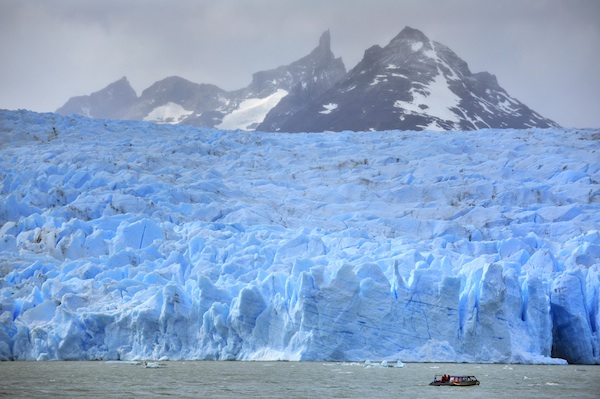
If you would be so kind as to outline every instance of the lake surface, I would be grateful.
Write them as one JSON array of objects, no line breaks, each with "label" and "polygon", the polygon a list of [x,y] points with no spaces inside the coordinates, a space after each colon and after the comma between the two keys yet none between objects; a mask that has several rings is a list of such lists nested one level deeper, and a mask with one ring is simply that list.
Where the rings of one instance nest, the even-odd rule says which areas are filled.
[{"label": "lake surface", "polygon": [[[404,368],[386,367],[367,367],[362,363],[284,362],[211,362],[207,361],[163,362],[164,368],[147,368],[140,365],[99,362],[0,362],[0,398],[7,398],[178,398],[385,398],[512,398],[598,398],[600,391],[600,366],[572,366],[526,365],[408,363]],[[434,375],[443,373],[476,375],[482,385],[469,387],[436,387],[428,385]]]}]

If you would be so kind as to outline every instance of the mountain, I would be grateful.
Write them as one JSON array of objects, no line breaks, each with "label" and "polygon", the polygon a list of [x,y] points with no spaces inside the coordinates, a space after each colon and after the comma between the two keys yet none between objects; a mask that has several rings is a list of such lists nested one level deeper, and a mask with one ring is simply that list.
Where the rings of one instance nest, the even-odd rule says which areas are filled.
[{"label": "mountain", "polygon": [[[418,30],[406,26],[386,47],[374,46],[366,51],[362,60],[350,71],[346,77],[298,112],[278,124],[281,131],[292,132],[388,130],[392,129],[405,130],[472,130],[484,128],[518,128],[559,126],[554,122],[541,116],[508,94],[498,83],[494,76],[486,72],[472,74],[466,63],[446,46],[432,41]],[[260,125],[259,129],[268,127]],[[277,106],[272,112],[277,112]]]},{"label": "mountain", "polygon": [[[222,113],[222,122],[214,127],[230,130],[234,129],[253,130],[263,121],[266,115],[291,93],[295,93],[302,89],[309,96],[314,96],[329,88],[346,75],[346,70],[341,58],[335,58],[330,48],[330,34],[328,30],[320,36],[319,44],[310,54],[288,65],[278,67],[274,69],[255,73],[249,86],[243,89],[229,93],[229,105],[218,110]],[[291,109],[287,100],[276,113],[285,115]],[[298,110],[292,106],[293,111]]]},{"label": "mountain", "polygon": [[289,94],[282,99],[266,116],[265,120],[258,126],[257,130],[270,131],[280,130],[281,124],[291,116],[308,106],[317,98],[339,81],[345,77],[346,71],[341,58],[335,58],[330,49],[330,34],[327,30],[321,37],[319,46],[307,56],[292,64],[287,68],[296,72],[290,76],[299,75],[303,78],[290,81],[287,87]]},{"label": "mountain", "polygon": [[[290,64],[253,74],[252,82],[245,88],[228,92],[214,85],[194,83],[180,77],[169,77],[155,83],[144,91],[139,99],[125,78],[111,84],[106,88],[89,96],[74,97],[55,112],[65,115],[72,114],[94,117],[121,119],[143,120],[162,123],[180,123],[228,129],[253,130],[261,123],[269,111],[291,92],[294,100],[285,102],[274,115],[286,115],[297,110],[306,104],[308,99],[320,94],[346,75],[346,70],[342,60],[334,57],[330,47],[330,34],[327,30],[322,35],[316,48],[308,55]],[[279,125],[274,121],[273,130]]]},{"label": "mountain", "polygon": [[96,118],[105,118],[124,119],[124,111],[134,104],[137,99],[136,93],[129,83],[127,79],[124,77],[119,80],[110,84],[105,88],[90,95],[73,97],[67,101],[67,103],[55,112],[63,115],[76,114]]},{"label": "mountain", "polygon": [[226,91],[210,84],[197,84],[178,77],[170,77],[157,82],[143,92],[139,99],[125,78],[90,96],[74,97],[58,110],[59,114],[77,114],[94,117],[141,120],[163,123],[181,123],[231,130],[247,130],[296,132],[394,130],[473,130],[485,128],[498,128],[557,127],[556,123],[538,114],[510,95],[500,86],[494,76],[487,72],[471,73],[466,62],[445,46],[431,40],[418,30],[406,26],[385,48],[376,45],[366,50],[363,59],[347,73],[341,58],[336,58],[331,50],[329,30],[323,33],[316,48],[308,55],[290,64],[253,74],[252,82],[246,87],[235,91]]},{"label": "mountain", "polygon": [[180,77],[172,76],[157,82],[143,91],[141,96],[124,112],[125,119],[144,120],[162,123],[175,123],[197,121],[201,121],[200,125],[211,125],[211,119],[206,120],[202,119],[201,115],[223,106],[227,103],[227,92],[214,85],[194,83]]}]

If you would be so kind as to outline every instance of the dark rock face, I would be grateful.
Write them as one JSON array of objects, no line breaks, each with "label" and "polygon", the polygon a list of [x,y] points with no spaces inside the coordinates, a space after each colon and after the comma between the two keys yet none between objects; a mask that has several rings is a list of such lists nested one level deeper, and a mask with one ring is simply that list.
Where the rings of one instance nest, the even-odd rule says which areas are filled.
[{"label": "dark rock face", "polygon": [[71,98],[57,113],[64,114],[74,113],[94,117],[145,120],[165,123],[182,123],[227,129],[293,132],[396,130],[474,130],[484,128],[517,128],[558,126],[555,122],[543,117],[509,95],[498,83],[495,77],[486,72],[472,74],[466,62],[444,45],[430,40],[418,30],[406,26],[386,47],[373,46],[365,51],[363,59],[348,73],[341,59],[335,57],[331,50],[329,30],[322,34],[317,47],[308,55],[290,64],[255,73],[251,83],[244,89],[227,92],[214,85],[194,83],[179,77],[170,77],[155,83],[138,97],[125,78],[92,95]]},{"label": "dark rock face", "polygon": [[289,81],[286,89],[289,93],[266,116],[264,120],[256,129],[263,131],[280,131],[282,123],[311,103],[336,83],[345,77],[346,71],[341,58],[335,58],[330,48],[330,34],[328,30],[321,36],[319,45],[307,56],[285,68],[292,70],[291,76],[300,77],[294,81]]},{"label": "dark rock face", "polygon": [[472,74],[467,64],[446,46],[429,40],[421,31],[407,27],[385,47],[375,46],[368,49],[361,61],[346,77],[325,93],[281,124],[280,130],[290,132],[394,130],[421,130],[425,129],[444,130],[472,130],[484,128],[517,128],[558,126],[554,122],[539,115],[517,100],[511,97],[498,84],[494,76],[486,72]]},{"label": "dark rock face", "polygon": [[[78,114],[91,117],[122,119],[147,120],[164,123],[184,123],[200,126],[217,127],[223,124],[223,128],[254,130],[264,119],[268,112],[280,102],[282,97],[285,101],[271,118],[272,122],[265,121],[265,126],[270,126],[269,130],[276,130],[281,120],[294,113],[345,76],[346,70],[342,60],[335,57],[330,48],[330,34],[327,30],[321,37],[318,46],[308,55],[290,64],[255,73],[249,86],[242,89],[228,92],[214,85],[194,83],[179,77],[169,77],[153,84],[138,97],[125,78],[111,84],[107,88],[88,96],[73,97],[62,107],[55,112],[62,114]],[[254,109],[247,102],[266,103]],[[247,112],[247,116],[240,116],[235,114]],[[226,121],[227,116],[234,117]]]},{"label": "dark rock face", "polygon": [[274,106],[266,110],[264,119],[250,126],[246,126],[247,130],[278,131],[280,123],[309,103],[319,95],[345,76],[346,70],[341,58],[336,58],[330,48],[330,33],[327,31],[322,34],[318,46],[308,55],[290,64],[265,71],[261,71],[253,74],[253,79],[250,85],[244,89],[231,93],[229,107],[225,110],[227,115],[236,110],[244,100],[257,98],[261,99],[276,95],[285,95]]}]

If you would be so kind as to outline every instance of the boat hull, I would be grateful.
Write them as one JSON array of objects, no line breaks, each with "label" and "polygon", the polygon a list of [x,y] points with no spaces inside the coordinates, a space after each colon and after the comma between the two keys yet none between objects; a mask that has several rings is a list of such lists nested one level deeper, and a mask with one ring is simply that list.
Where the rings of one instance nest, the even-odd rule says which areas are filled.
[{"label": "boat hull", "polygon": [[475,376],[452,376],[446,375],[442,376],[437,374],[434,379],[429,385],[434,386],[471,386],[480,385],[480,383]]},{"label": "boat hull", "polygon": [[440,382],[434,381],[429,384],[429,385],[436,386],[469,386],[480,385],[479,381],[459,382]]}]

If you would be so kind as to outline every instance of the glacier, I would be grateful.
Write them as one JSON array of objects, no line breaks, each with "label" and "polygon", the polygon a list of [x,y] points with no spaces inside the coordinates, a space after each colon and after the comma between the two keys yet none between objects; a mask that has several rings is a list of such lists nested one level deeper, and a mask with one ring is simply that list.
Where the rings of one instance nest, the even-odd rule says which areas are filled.
[{"label": "glacier", "polygon": [[435,362],[584,363],[600,364],[600,131],[562,128],[433,132],[266,133],[222,130],[16,111],[0,110],[0,360],[137,360],[141,359],[282,360],[391,360]]}]

